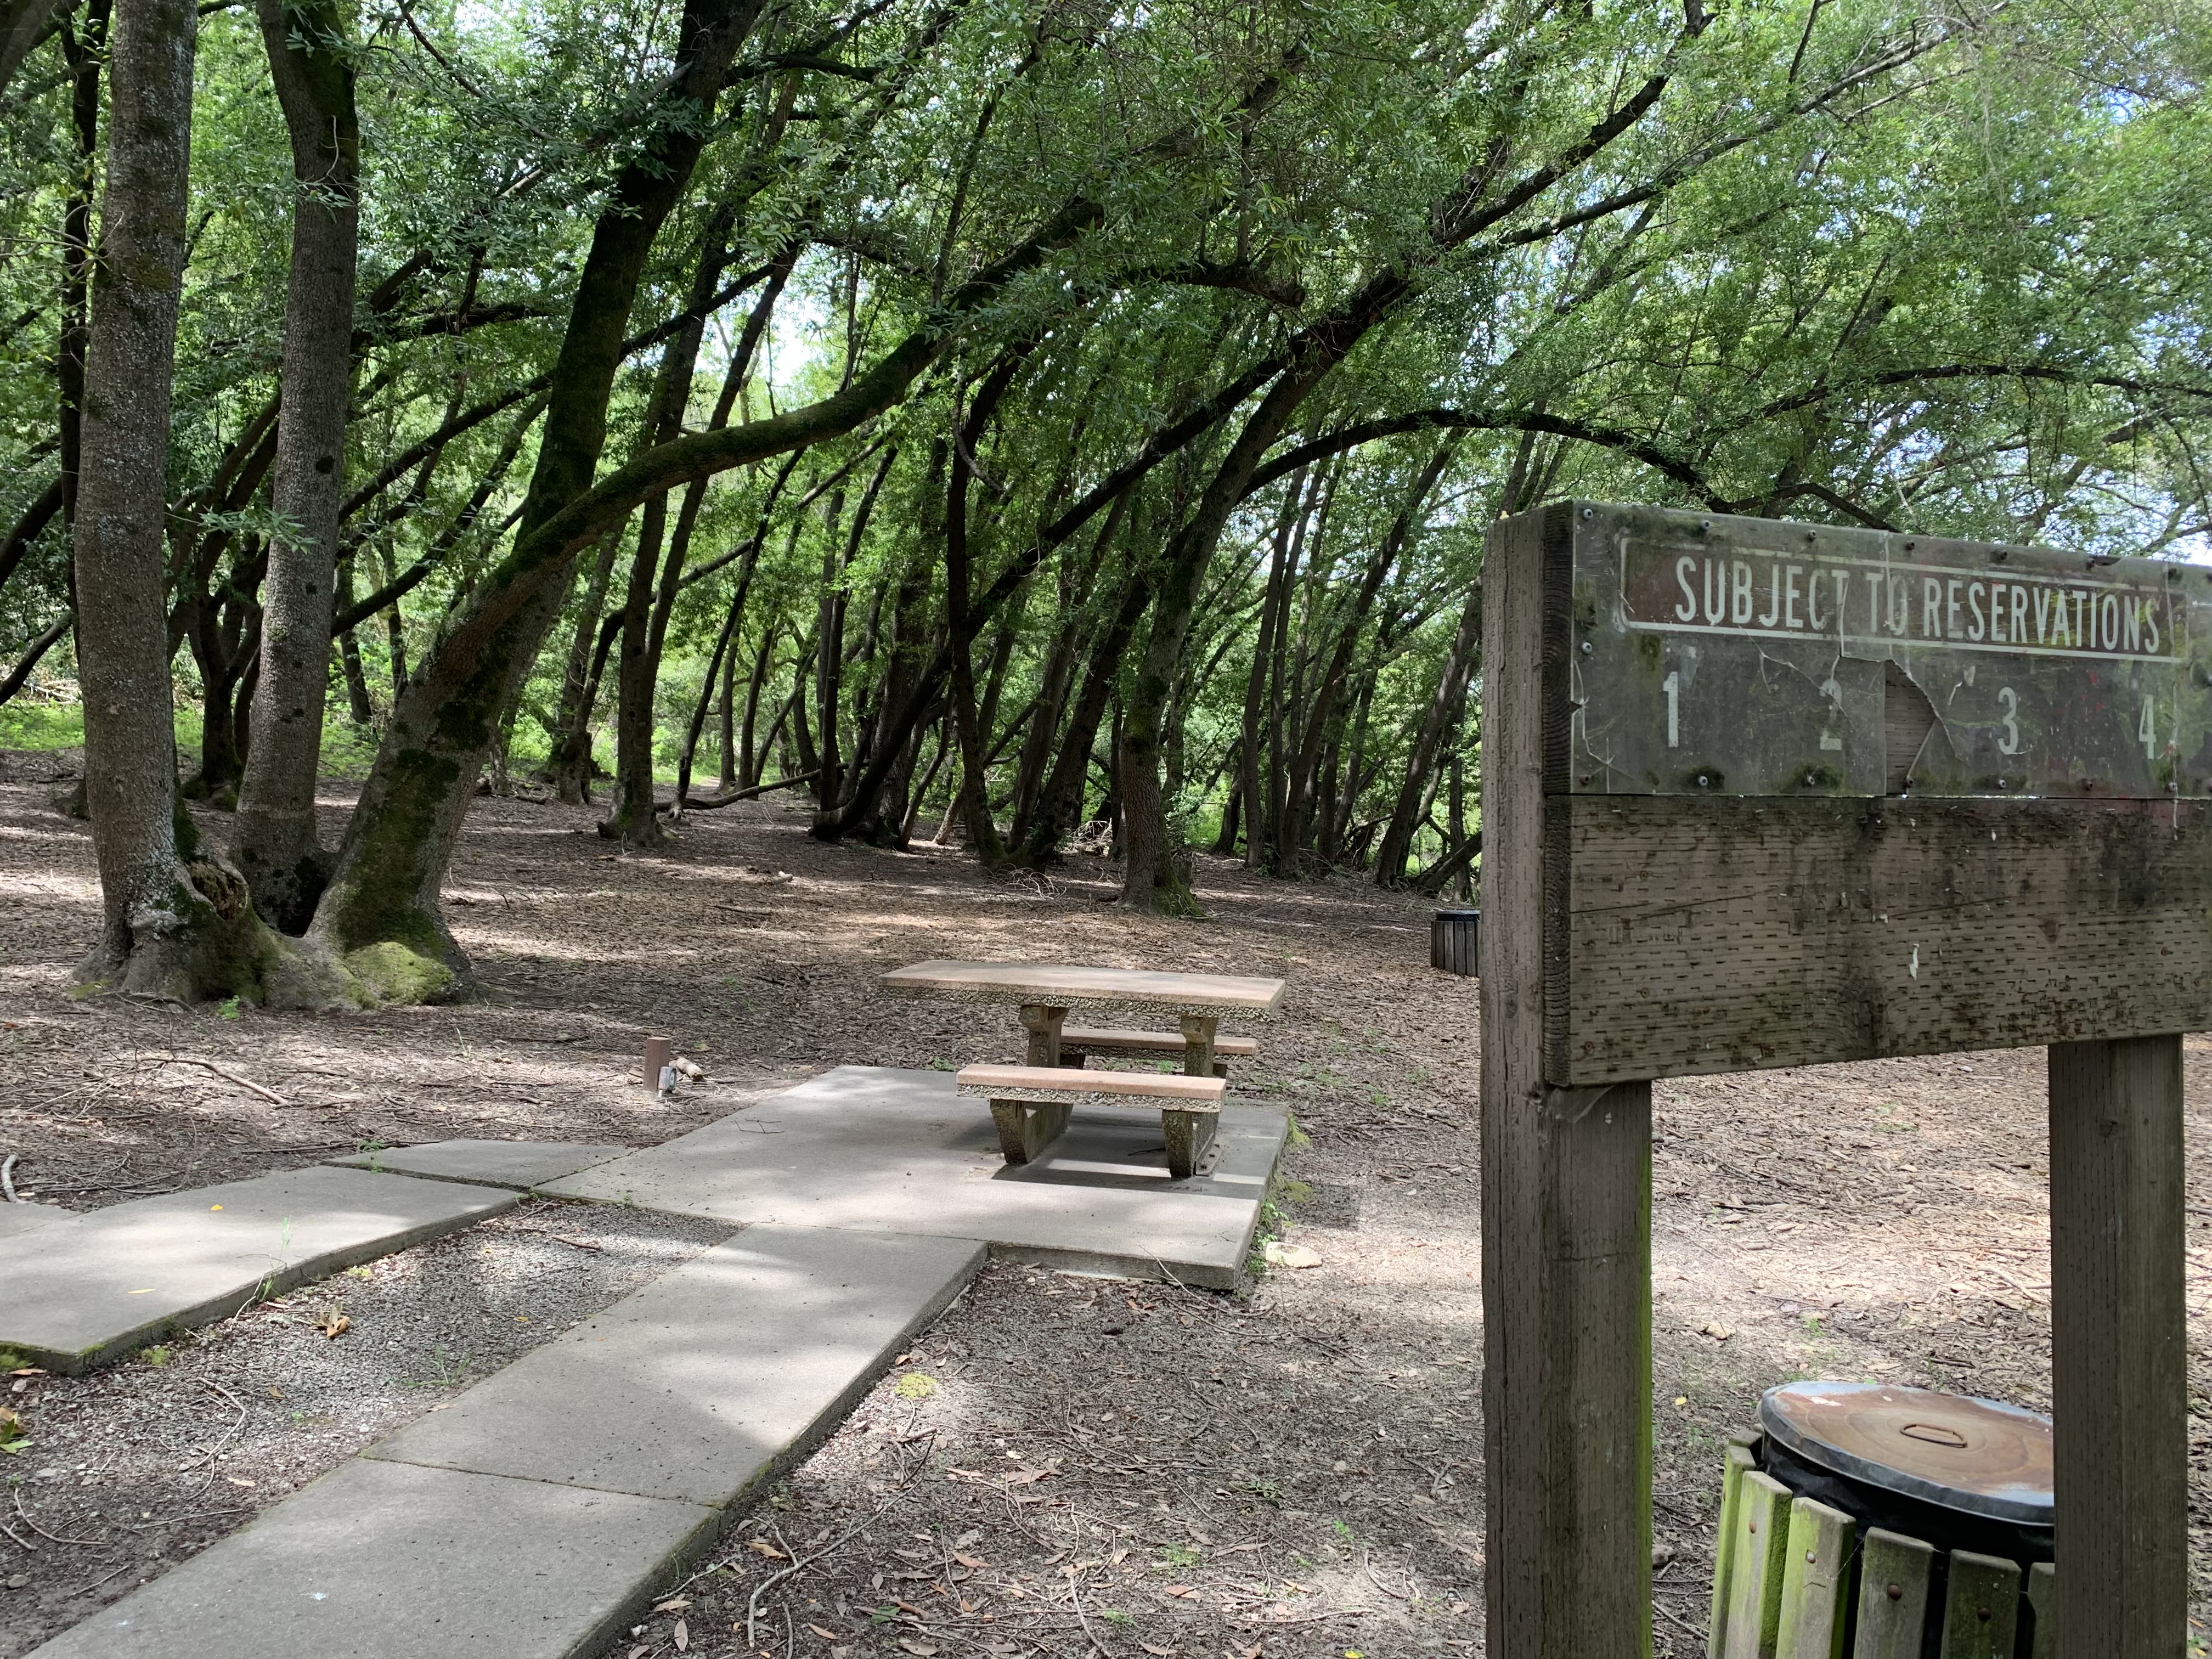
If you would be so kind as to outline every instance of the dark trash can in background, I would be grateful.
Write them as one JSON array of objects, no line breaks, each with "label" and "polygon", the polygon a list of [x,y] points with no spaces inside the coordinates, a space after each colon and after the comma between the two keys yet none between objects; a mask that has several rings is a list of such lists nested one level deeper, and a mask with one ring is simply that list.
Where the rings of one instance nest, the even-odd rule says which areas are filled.
[{"label": "dark trash can in background", "polygon": [[1431,921],[1431,968],[1467,977],[1478,974],[1478,946],[1480,912],[1477,908],[1437,910]]}]

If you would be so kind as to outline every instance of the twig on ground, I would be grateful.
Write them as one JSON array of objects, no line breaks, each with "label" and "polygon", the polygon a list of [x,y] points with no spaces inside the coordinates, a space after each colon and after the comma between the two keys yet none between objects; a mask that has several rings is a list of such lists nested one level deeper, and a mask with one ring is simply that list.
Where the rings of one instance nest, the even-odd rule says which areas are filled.
[{"label": "twig on ground", "polygon": [[126,1561],[99,1578],[75,1591],[69,1593],[67,1599],[74,1599],[87,1594],[131,1568],[135,1564]]},{"label": "twig on ground", "polygon": [[65,1538],[47,1531],[28,1515],[22,1506],[21,1488],[13,1492],[14,1504],[19,1518],[40,1536],[57,1543],[66,1545],[97,1545],[112,1541],[90,1539]]},{"label": "twig on ground", "polygon": [[908,1494],[902,1487],[863,1521],[810,1557],[792,1559],[791,1565],[767,1578],[750,1594],[746,1612],[746,1647],[752,1651],[758,1648],[756,1628],[761,1596],[769,1589],[805,1568],[823,1560],[871,1525]]},{"label": "twig on ground", "polygon": [[1654,1597],[1653,1604],[1658,1610],[1691,1635],[1703,1637],[1705,1633],[1675,1613],[1662,1601]]},{"label": "twig on ground", "polygon": [[3,1534],[7,1538],[27,1553],[36,1553],[36,1548],[3,1523],[0,1523],[0,1534]]},{"label": "twig on ground", "polygon": [[165,1058],[165,1063],[185,1064],[200,1067],[248,1090],[281,1107],[289,1106],[290,1103],[271,1091],[215,1062],[191,1056],[172,1055]]},{"label": "twig on ground", "polygon": [[216,1461],[246,1422],[249,1415],[247,1408],[229,1390],[210,1380],[203,1379],[204,1387],[220,1395],[234,1407],[239,1414],[222,1437],[206,1454],[207,1476],[204,1482],[182,1501],[189,1504],[211,1486],[216,1475]]},{"label": "twig on ground", "polygon": [[11,1204],[21,1202],[16,1192],[12,1177],[12,1169],[20,1160],[20,1154],[9,1154],[4,1160],[0,1160],[0,1192],[4,1192],[5,1201]]},{"label": "twig on ground", "polygon": [[1091,1629],[1081,1603],[1078,1586],[1079,1572],[1071,1568],[1068,1576],[1071,1600],[1084,1634],[1098,1659],[1111,1659]]}]

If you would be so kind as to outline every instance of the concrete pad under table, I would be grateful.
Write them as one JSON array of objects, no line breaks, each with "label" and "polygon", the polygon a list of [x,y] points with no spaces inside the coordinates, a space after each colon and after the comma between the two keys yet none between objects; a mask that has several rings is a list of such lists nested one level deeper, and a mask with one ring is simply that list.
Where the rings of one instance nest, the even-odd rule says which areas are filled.
[{"label": "concrete pad under table", "polygon": [[631,1150],[625,1146],[518,1140],[452,1139],[328,1158],[324,1162],[336,1167],[362,1168],[433,1179],[526,1190],[617,1158]]},{"label": "concrete pad under table", "polygon": [[354,1459],[276,1504],[245,1527],[33,1651],[37,1659],[565,1659],[597,1653],[640,1613],[656,1583],[713,1540],[719,1517],[696,1504],[445,1469]]},{"label": "concrete pad under table", "polygon": [[967,1240],[757,1226],[706,1252],[370,1449],[367,1455],[725,1508],[795,1463],[841,1420],[911,1338],[963,1290],[985,1259],[981,1245]]},{"label": "concrete pad under table", "polygon": [[518,1194],[352,1170],[314,1167],[141,1200],[70,1217],[0,1242],[0,1344],[59,1374],[76,1374],[168,1334],[224,1317],[249,1300],[464,1227],[520,1202]]},{"label": "concrete pad under table", "polygon": [[1288,1128],[1284,1114],[1272,1109],[1224,1104],[1212,1169],[1188,1181],[1169,1179],[1160,1124],[1108,1109],[1077,1109],[1066,1133],[1028,1165],[1005,1165],[988,1110],[957,1097],[951,1073],[843,1066],[683,1137],[545,1186],[544,1192],[737,1222],[970,1238],[988,1242],[994,1256],[1073,1269],[1224,1288],[1237,1282]]}]

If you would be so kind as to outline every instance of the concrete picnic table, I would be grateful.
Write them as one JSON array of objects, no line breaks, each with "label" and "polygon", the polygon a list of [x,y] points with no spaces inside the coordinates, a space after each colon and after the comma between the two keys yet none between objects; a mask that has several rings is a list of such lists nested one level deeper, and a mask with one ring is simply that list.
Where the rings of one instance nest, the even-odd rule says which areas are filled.
[{"label": "concrete picnic table", "polygon": [[1060,1064],[1060,1036],[1066,1016],[1075,1006],[1146,1010],[1177,1016],[1183,1041],[1186,1074],[1200,1077],[1212,1076],[1216,1030],[1224,1013],[1270,1017],[1279,1011],[1286,987],[1281,979],[1042,963],[933,960],[892,970],[882,978],[884,988],[894,992],[1016,1005],[1029,1037],[1026,1063],[1033,1066]]}]

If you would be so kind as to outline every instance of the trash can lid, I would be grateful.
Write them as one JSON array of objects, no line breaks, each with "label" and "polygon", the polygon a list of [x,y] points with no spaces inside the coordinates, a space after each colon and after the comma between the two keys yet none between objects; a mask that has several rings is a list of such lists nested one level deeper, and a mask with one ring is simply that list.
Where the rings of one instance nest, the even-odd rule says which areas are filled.
[{"label": "trash can lid", "polygon": [[1438,908],[1434,915],[1439,919],[1459,921],[1468,920],[1479,920],[1481,914],[1480,908]]},{"label": "trash can lid", "polygon": [[1771,1389],[1762,1397],[1759,1412],[1761,1429],[1795,1455],[1868,1486],[1984,1519],[2049,1527],[2054,1520],[2052,1428],[2049,1418],[2003,1403],[1916,1388],[1835,1382],[1803,1382]]}]

